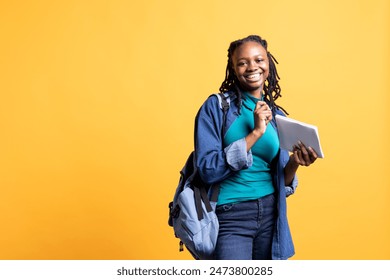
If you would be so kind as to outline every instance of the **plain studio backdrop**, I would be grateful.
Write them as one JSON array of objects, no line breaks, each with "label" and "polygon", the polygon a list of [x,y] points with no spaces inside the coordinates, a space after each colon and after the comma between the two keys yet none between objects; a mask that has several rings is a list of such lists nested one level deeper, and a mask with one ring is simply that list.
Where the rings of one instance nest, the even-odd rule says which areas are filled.
[{"label": "plain studio backdrop", "polygon": [[318,126],[325,157],[309,168],[299,168],[300,183],[296,194],[288,199],[289,220],[296,247],[295,259],[390,259],[389,98],[390,83],[389,79],[390,6],[388,0],[252,1],[125,1],[53,1],[39,0],[35,1],[1,1],[0,9],[0,259],[191,259],[189,252],[179,253],[178,241],[167,224],[168,202],[172,199],[182,166],[193,147],[193,130],[195,114],[206,98],[217,91],[224,78],[229,42],[252,34],[259,34],[269,41],[269,49],[279,62],[278,68],[283,97],[277,103],[288,110],[292,118]]}]

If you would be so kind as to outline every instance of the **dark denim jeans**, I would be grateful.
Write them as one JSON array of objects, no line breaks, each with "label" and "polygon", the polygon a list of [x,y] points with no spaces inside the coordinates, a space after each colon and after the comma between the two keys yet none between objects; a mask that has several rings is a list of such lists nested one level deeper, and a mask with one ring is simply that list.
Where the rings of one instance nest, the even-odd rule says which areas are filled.
[{"label": "dark denim jeans", "polygon": [[215,258],[219,260],[246,260],[255,259],[260,260],[271,259],[271,254],[274,226],[276,219],[276,208],[275,195],[272,194],[259,199],[240,203],[222,205],[217,207],[216,211],[220,225],[218,239],[215,254]]}]

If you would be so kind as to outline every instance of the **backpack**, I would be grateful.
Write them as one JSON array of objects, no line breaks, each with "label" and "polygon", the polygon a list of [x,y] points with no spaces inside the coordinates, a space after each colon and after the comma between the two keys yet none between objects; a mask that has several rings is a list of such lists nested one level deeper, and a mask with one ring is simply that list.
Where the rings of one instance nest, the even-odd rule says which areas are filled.
[{"label": "backpack", "polygon": [[[213,259],[214,251],[216,246],[219,228],[219,223],[215,212],[219,191],[219,185],[208,185],[201,180],[196,167],[194,150],[189,156],[184,166],[180,172],[180,179],[172,202],[169,203],[169,218],[168,223],[174,230],[175,237],[179,238],[179,251],[183,251],[183,243],[195,259]],[[225,127],[227,112],[230,105],[230,97],[226,92],[217,94],[219,101],[220,107],[223,111],[223,116],[222,135],[225,135]]]}]

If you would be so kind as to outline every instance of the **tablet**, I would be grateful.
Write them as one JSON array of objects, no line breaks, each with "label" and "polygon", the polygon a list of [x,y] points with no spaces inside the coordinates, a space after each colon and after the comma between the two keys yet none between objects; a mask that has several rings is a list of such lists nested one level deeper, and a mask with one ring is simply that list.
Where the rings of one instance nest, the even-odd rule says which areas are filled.
[{"label": "tablet", "polygon": [[280,143],[280,147],[287,150],[291,152],[293,149],[293,145],[297,144],[299,140],[307,147],[313,148],[317,154],[319,158],[324,158],[324,154],[321,147],[319,135],[317,127],[313,125],[305,123],[286,117],[280,115],[276,115],[275,119],[277,124]]}]

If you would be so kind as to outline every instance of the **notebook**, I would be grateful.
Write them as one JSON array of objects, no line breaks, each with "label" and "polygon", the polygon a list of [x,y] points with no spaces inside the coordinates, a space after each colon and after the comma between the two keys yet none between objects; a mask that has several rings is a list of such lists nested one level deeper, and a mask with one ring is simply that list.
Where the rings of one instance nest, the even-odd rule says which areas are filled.
[{"label": "notebook", "polygon": [[300,141],[307,147],[312,147],[317,154],[319,158],[324,158],[324,154],[321,147],[319,135],[317,127],[313,125],[305,123],[286,117],[280,115],[276,115],[275,119],[277,124],[280,142],[280,147],[287,150],[291,152],[293,148],[293,145],[297,144],[298,141]]}]

